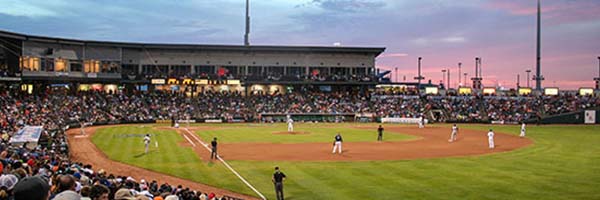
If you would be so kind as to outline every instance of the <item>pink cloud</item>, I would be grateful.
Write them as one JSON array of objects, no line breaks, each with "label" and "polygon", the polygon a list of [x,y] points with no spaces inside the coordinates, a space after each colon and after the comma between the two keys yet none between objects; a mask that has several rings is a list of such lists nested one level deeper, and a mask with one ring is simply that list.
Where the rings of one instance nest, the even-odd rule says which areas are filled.
[{"label": "pink cloud", "polygon": [[409,55],[405,53],[386,53],[381,55],[377,58],[383,58],[398,57],[405,57]]}]

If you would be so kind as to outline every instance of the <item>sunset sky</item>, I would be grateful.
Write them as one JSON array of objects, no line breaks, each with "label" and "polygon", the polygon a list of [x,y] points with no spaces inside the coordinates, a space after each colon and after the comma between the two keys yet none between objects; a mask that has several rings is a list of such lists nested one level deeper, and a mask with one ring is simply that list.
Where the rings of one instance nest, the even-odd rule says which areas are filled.
[{"label": "sunset sky", "polygon": [[[514,87],[517,73],[521,74],[521,84],[525,85],[525,69],[535,69],[535,50],[536,0],[529,0],[251,0],[251,45],[310,45],[329,46],[339,42],[343,46],[364,46],[387,47],[386,51],[377,60],[377,67],[385,69],[398,68],[400,80],[404,75],[409,80],[416,75],[417,57],[423,57],[423,75],[437,84],[442,79],[442,68],[450,68],[452,72],[452,87],[456,87],[458,76],[457,62],[463,62],[463,71],[474,75],[474,57],[483,57],[483,71],[484,85]],[[62,0],[0,0],[0,29],[28,34],[94,40],[170,43],[223,44],[243,44],[245,0],[162,0],[158,1],[138,0],[120,1]],[[593,78],[598,76],[598,57],[600,53],[600,0],[542,0],[542,72],[546,79],[544,86],[557,86],[567,89],[594,86]]]}]

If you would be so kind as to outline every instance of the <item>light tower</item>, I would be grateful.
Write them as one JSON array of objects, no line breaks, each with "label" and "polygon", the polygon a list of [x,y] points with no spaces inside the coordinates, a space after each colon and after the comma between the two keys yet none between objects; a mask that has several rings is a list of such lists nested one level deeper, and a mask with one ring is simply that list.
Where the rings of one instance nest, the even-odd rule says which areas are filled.
[{"label": "light tower", "polygon": [[535,74],[534,79],[536,82],[536,90],[541,92],[542,88],[542,82],[544,79],[543,75],[541,73],[541,9],[540,0],[538,0],[537,3],[537,38],[536,67],[536,76]]},{"label": "light tower", "polygon": [[457,73],[458,77],[458,84],[457,88],[458,87],[462,86],[461,79],[461,67],[462,63],[460,61],[458,64],[458,75]]},{"label": "light tower", "polygon": [[478,57],[476,57],[475,60],[475,77],[471,78],[471,79],[473,82],[473,89],[482,89],[482,83],[481,85],[482,80],[481,73],[481,61],[482,59]]},{"label": "light tower", "polygon": [[250,25],[249,5],[249,0],[246,0],[246,8],[245,23],[245,27],[244,44],[245,46],[249,46],[250,45],[249,41]]},{"label": "light tower", "polygon": [[425,77],[424,78],[421,74],[421,63],[422,57],[418,57],[418,76],[413,78],[416,80],[418,80],[418,85],[417,90],[420,91],[421,85],[421,79],[422,81]]},{"label": "light tower", "polygon": [[529,89],[530,85],[530,74],[531,70],[527,69],[529,70],[526,70],[527,76],[526,78],[527,82],[527,86]]},{"label": "light tower", "polygon": [[598,77],[594,78],[594,79],[596,82],[596,90],[600,90],[600,56],[598,56],[599,67],[598,65],[599,68],[598,71],[599,69],[598,73]]}]

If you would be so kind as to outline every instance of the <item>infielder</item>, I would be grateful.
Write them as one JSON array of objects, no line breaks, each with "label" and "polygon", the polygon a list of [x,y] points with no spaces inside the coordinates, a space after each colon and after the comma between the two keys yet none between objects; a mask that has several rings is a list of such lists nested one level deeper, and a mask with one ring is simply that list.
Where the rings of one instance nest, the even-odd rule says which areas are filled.
[{"label": "infielder", "polygon": [[144,140],[145,148],[145,154],[149,153],[148,152],[149,147],[151,139],[150,136],[150,134],[146,134],[143,140]]},{"label": "infielder", "polygon": [[420,116],[419,119],[418,124],[419,128],[424,128],[424,120],[423,116]]},{"label": "infielder", "polygon": [[456,140],[457,138],[458,128],[456,124],[454,124],[452,128],[451,136],[449,140],[449,142],[457,141]]},{"label": "infielder", "polygon": [[335,153],[336,149],[338,149],[338,153],[341,154],[342,152],[342,144],[343,140],[341,135],[340,134],[339,132],[334,138],[334,142],[333,149],[332,153]]},{"label": "infielder", "polygon": [[520,136],[521,138],[525,137],[526,131],[526,127],[525,129],[526,126],[524,122],[523,122],[521,127]]},{"label": "infielder", "polygon": [[287,125],[287,130],[288,132],[292,132],[294,131],[293,124],[294,122],[292,118],[288,115],[287,122],[288,127]]},{"label": "infielder", "polygon": [[488,135],[488,141],[489,147],[490,149],[494,149],[495,148],[494,139],[494,133],[492,129],[490,129],[487,135]]}]

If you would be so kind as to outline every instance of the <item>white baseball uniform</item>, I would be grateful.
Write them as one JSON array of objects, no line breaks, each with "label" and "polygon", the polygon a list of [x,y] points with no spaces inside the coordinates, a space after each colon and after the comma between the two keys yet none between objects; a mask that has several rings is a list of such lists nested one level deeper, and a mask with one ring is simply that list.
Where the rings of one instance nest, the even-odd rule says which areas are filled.
[{"label": "white baseball uniform", "polygon": [[494,133],[493,131],[489,131],[487,135],[488,135],[488,140],[489,148],[491,149],[495,148],[494,139]]},{"label": "white baseball uniform", "polygon": [[525,137],[526,128],[524,127],[526,127],[525,123],[522,123],[520,134],[520,137]]},{"label": "white baseball uniform", "polygon": [[151,139],[149,136],[145,136],[144,139],[145,149],[145,153],[148,153],[148,150]]},{"label": "white baseball uniform", "polygon": [[424,120],[422,116],[418,118],[420,119],[419,120],[418,124],[419,128],[424,128]]},{"label": "white baseball uniform", "polygon": [[457,133],[458,129],[456,125],[455,124],[452,128],[452,130],[451,137],[449,141],[451,142],[456,141],[457,137]]},{"label": "white baseball uniform", "polygon": [[287,127],[288,132],[293,132],[294,130],[293,125],[293,121],[294,123],[293,119],[289,118],[288,118],[287,122],[288,124],[288,129]]}]

